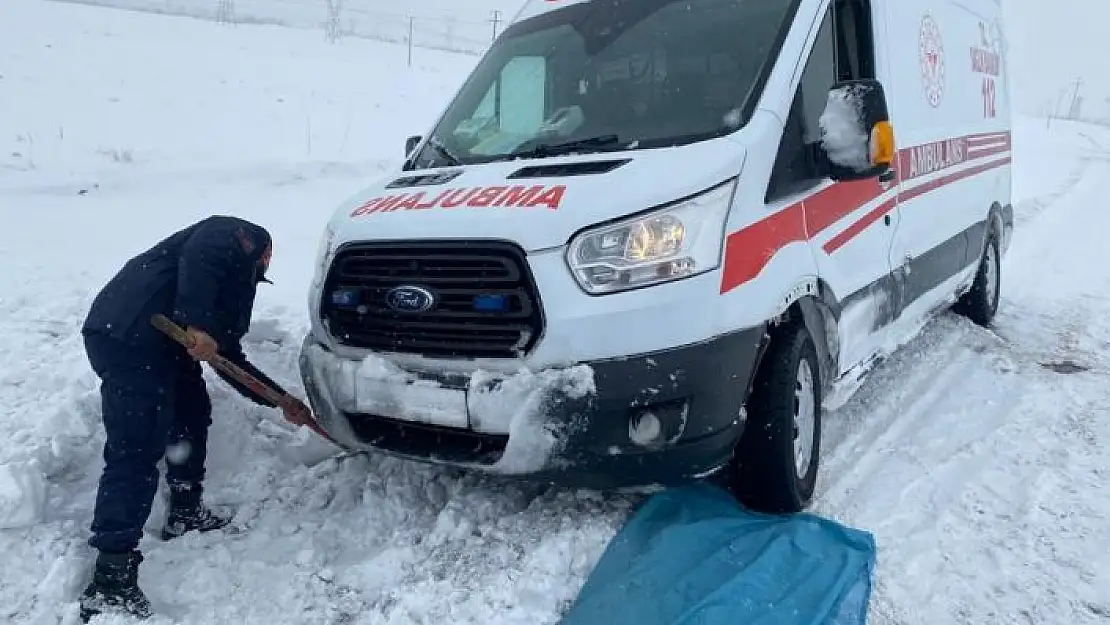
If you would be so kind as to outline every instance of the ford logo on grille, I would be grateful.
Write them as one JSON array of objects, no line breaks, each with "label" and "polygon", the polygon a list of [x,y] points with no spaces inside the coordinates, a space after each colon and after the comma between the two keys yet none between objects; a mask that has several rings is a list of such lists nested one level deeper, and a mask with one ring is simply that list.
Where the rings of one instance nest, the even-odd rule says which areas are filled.
[{"label": "ford logo on grille", "polygon": [[385,294],[385,304],[394,311],[416,313],[425,312],[433,308],[436,303],[436,299],[432,292],[422,287],[405,285],[392,288]]}]

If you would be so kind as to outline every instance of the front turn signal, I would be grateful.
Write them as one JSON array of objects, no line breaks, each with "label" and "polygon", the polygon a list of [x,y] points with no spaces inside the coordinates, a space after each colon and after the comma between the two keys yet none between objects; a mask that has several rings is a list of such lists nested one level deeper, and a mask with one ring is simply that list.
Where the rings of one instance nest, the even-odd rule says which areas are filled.
[{"label": "front turn signal", "polygon": [[875,124],[871,131],[870,152],[871,166],[876,167],[893,167],[895,158],[895,142],[892,124],[888,121],[882,121]]}]

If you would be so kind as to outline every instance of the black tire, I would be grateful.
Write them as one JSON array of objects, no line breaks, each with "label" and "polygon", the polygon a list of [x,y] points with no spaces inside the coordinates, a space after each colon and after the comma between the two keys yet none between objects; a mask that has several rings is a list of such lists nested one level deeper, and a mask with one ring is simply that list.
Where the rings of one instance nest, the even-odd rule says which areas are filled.
[{"label": "black tire", "polygon": [[[732,469],[733,490],[742,504],[757,511],[772,514],[786,514],[800,512],[810,504],[814,493],[818,471],[821,431],[821,384],[817,353],[813,340],[799,321],[783,327],[776,331],[757,373],[747,405],[747,424],[737,449]],[[812,402],[812,437],[804,470],[797,469],[795,459],[795,437],[805,433],[795,431],[795,413],[802,404],[798,394],[803,385],[799,382],[803,367],[808,367]]]},{"label": "black tire", "polygon": [[996,234],[992,229],[988,237],[973,284],[970,290],[961,297],[954,307],[955,311],[981,326],[989,326],[997,313],[1000,295],[1001,275],[1001,263],[1000,248]]}]

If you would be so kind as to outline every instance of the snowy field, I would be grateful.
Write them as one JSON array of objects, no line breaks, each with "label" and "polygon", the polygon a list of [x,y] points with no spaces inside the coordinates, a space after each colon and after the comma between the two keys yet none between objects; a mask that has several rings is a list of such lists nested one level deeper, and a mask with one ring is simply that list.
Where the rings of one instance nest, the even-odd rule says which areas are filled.
[{"label": "snowy field", "polygon": [[[300,390],[294,361],[306,327],[305,296],[319,233],[333,206],[367,184],[401,155],[405,136],[423,131],[476,58],[427,51],[407,70],[404,46],[349,39],[329,46],[317,32],[246,26],[230,29],[209,22],[37,0],[4,0],[0,8],[0,358],[0,622],[39,625],[76,622],[77,601],[92,554],[84,547],[103,445],[96,381],[85,360],[77,330],[92,296],[126,258],[173,230],[211,213],[231,213],[257,221],[275,234],[274,285],[262,289],[247,352],[288,388]],[[1110,177],[1110,129],[1021,118],[1015,136],[1019,231],[1004,270],[1002,311],[992,332],[950,314],[931,323],[900,354],[883,364],[850,402],[827,418],[823,473],[815,511],[876,534],[880,561],[871,622],[880,625],[951,623],[1094,624],[1110,619],[1110,271],[1104,240],[1110,225],[1104,190]],[[359,457],[319,462],[318,442],[286,428],[277,413],[247,403],[216,380],[210,387],[215,407],[208,487],[211,502],[235,506],[246,533],[233,537],[192,535],[167,545],[147,538],[141,582],[161,612],[181,623],[229,625],[303,623],[532,625],[556,622],[637,498],[502,483],[395,460]]]},{"label": "snowy field", "polygon": [[[322,36],[326,25],[330,25],[345,37],[359,37],[384,41],[407,43],[410,37],[417,48],[443,49],[479,55],[490,45],[495,27],[499,33],[521,6],[524,0],[466,0],[465,4],[446,0],[409,0],[401,4],[390,0],[342,0],[332,3],[322,0],[56,0],[61,1],[212,20],[230,24],[271,24],[304,29],[314,29]],[[338,7],[337,13],[330,12],[329,7]]]}]

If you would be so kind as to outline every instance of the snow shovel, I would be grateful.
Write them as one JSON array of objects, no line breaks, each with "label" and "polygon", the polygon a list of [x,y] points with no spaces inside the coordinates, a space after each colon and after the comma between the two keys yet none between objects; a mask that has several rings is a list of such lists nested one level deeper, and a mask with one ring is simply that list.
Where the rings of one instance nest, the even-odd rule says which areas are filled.
[{"label": "snow shovel", "polygon": [[[286,403],[288,396],[280,394],[261,382],[249,373],[222,356],[217,355],[209,364],[224,372],[267,400],[279,406]],[[152,317],[151,321],[154,326],[172,339],[188,349],[192,348],[194,343],[191,336],[182,328],[164,315],[158,313]],[[310,415],[310,421],[307,426],[321,436],[333,443],[339,445]]]}]

